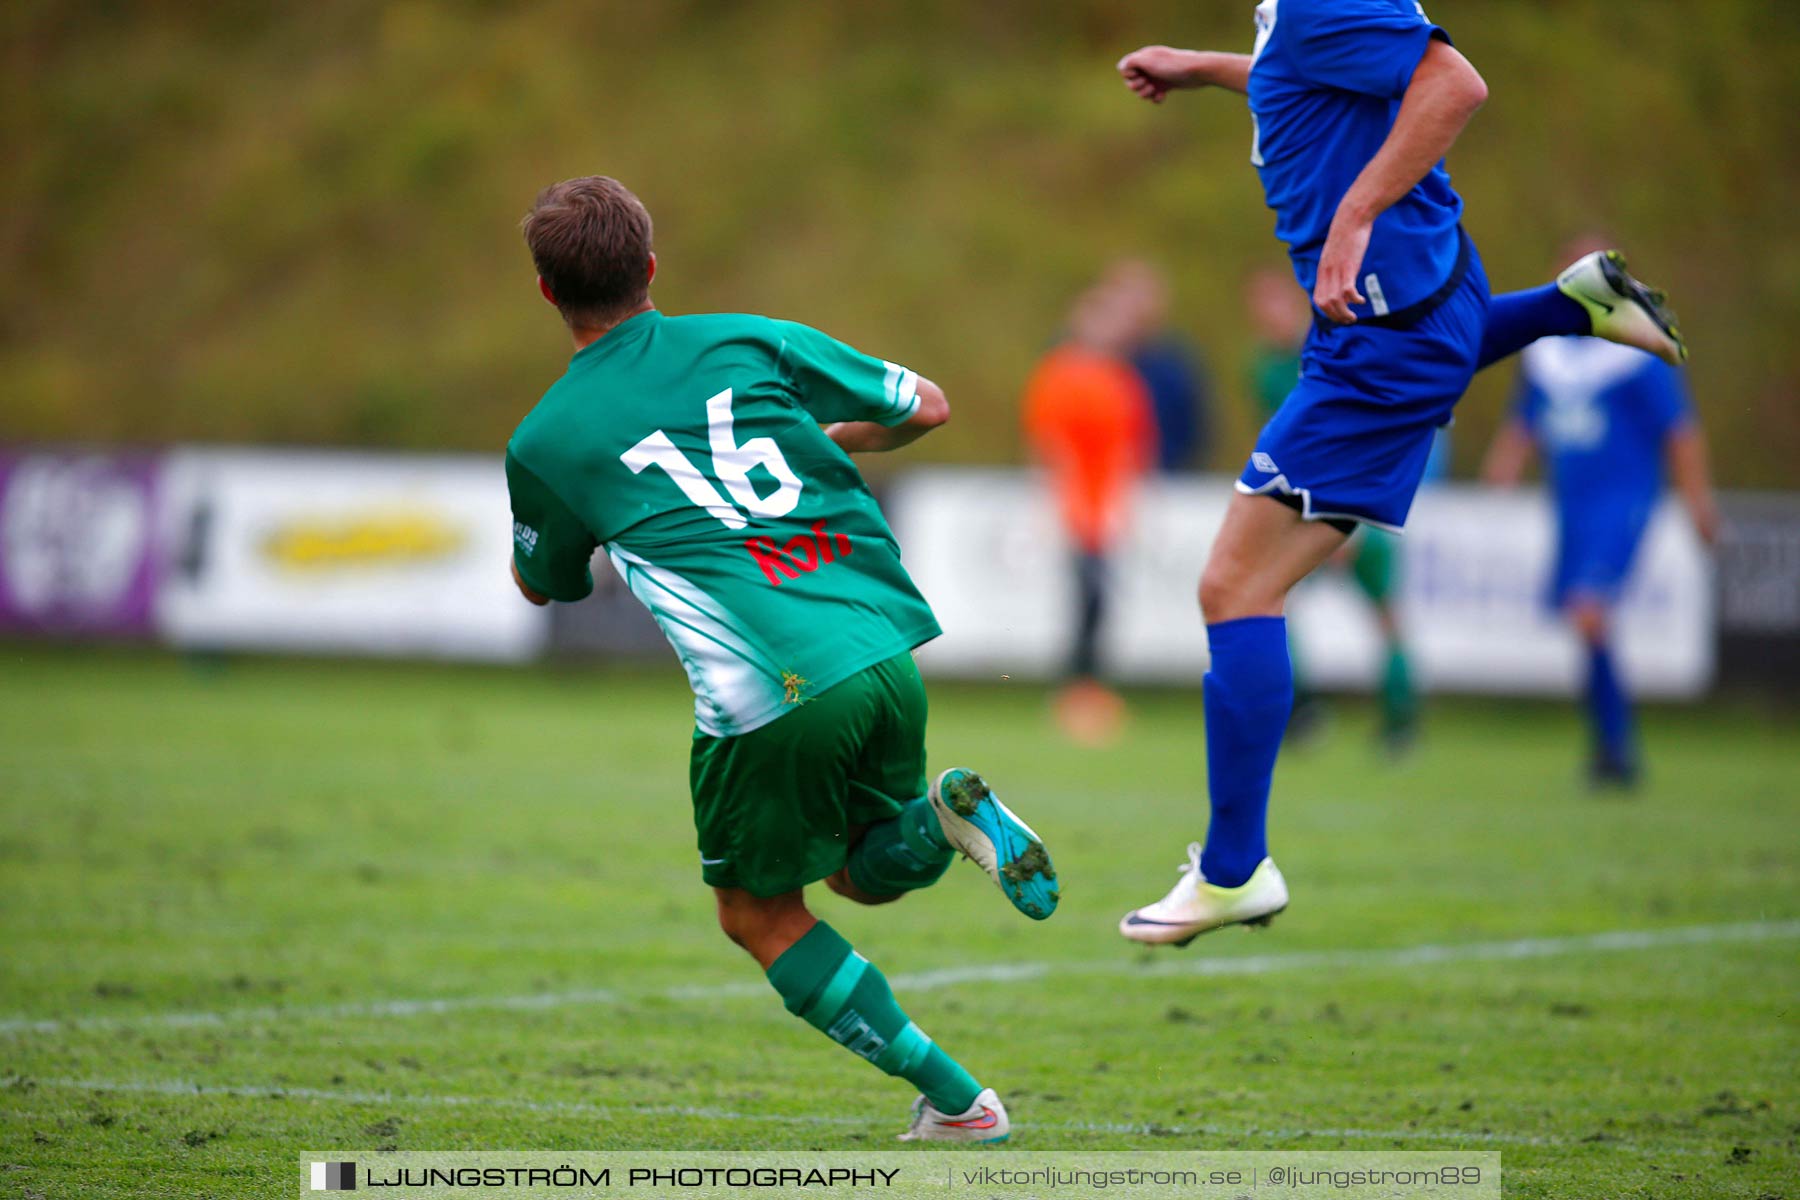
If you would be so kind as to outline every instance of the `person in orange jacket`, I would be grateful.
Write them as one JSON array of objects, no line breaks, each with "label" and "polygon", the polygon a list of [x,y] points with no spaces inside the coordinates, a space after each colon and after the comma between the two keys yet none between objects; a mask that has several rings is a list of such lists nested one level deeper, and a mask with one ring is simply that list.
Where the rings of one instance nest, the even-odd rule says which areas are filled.
[{"label": "person in orange jacket", "polygon": [[1041,360],[1026,384],[1023,421],[1028,442],[1046,472],[1071,550],[1077,605],[1065,686],[1057,702],[1058,717],[1070,736],[1088,743],[1106,742],[1116,733],[1123,717],[1123,703],[1102,681],[1099,644],[1107,607],[1108,560],[1129,529],[1133,491],[1155,459],[1154,419],[1146,387],[1128,359],[1134,316],[1127,296],[1105,286],[1089,290],[1078,300],[1069,319],[1067,337]]}]

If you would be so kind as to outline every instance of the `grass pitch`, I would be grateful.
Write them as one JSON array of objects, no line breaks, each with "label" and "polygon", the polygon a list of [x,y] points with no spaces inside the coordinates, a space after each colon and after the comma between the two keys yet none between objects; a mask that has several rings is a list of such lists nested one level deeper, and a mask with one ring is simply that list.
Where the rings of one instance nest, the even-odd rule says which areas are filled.
[{"label": "grass pitch", "polygon": [[[501,671],[304,662],[191,663],[156,655],[0,649],[0,1196],[290,1196],[303,1149],[889,1148],[911,1095],[786,1014],[751,962],[718,935],[696,865],[684,782],[690,706],[678,675]],[[1413,759],[1390,767],[1368,745],[1365,714],[1348,704],[1322,743],[1282,763],[1272,829],[1295,902],[1266,935],[1226,930],[1181,951],[1141,952],[1116,938],[1117,915],[1162,893],[1202,819],[1203,756],[1197,695],[1140,696],[1127,740],[1101,753],[1068,748],[1049,729],[1040,691],[934,686],[933,763],[977,766],[1052,845],[1065,887],[1062,910],[1044,926],[1020,918],[976,871],[960,863],[940,886],[887,909],[861,910],[820,891],[815,907],[889,974],[910,1014],[1009,1101],[1019,1148],[1467,1148],[1501,1150],[1511,1196],[1800,1196],[1800,718],[1741,706],[1649,713],[1650,785],[1634,800],[1593,798],[1578,785],[1575,717],[1561,706],[1439,704]]]}]

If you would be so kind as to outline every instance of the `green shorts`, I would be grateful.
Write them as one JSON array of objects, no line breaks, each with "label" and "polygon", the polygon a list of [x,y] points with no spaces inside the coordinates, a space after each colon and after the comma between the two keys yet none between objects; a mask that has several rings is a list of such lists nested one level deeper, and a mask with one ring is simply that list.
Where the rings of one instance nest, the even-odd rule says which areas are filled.
[{"label": "green shorts", "polygon": [[1397,582],[1400,541],[1397,535],[1365,525],[1360,532],[1358,544],[1353,551],[1352,572],[1355,581],[1367,597],[1376,604],[1386,603],[1394,592]]},{"label": "green shorts", "polygon": [[902,653],[857,673],[764,726],[738,736],[719,738],[696,733],[691,756],[690,783],[704,882],[715,887],[737,887],[766,898],[791,892],[831,875],[844,866],[853,828],[896,816],[904,804],[927,793],[925,742],[927,704],[924,686],[910,653]]}]

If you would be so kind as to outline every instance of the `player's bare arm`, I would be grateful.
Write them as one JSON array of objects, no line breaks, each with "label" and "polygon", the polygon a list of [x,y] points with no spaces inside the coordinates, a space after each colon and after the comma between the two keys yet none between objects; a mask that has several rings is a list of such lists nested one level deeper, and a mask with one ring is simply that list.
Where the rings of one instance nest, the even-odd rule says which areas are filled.
[{"label": "player's bare arm", "polygon": [[1667,454],[1670,479],[1679,493],[1699,536],[1708,546],[1715,545],[1720,530],[1721,520],[1711,481],[1705,435],[1696,425],[1688,424],[1676,430],[1668,437]]},{"label": "player's bare arm", "polygon": [[1520,482],[1533,457],[1535,444],[1529,432],[1521,422],[1515,419],[1506,421],[1497,433],[1482,463],[1481,478],[1487,484],[1500,487],[1512,487]]},{"label": "player's bare arm", "polygon": [[892,427],[869,421],[848,421],[835,423],[827,427],[826,434],[847,453],[865,453],[889,451],[908,445],[949,420],[949,407],[943,391],[933,382],[921,376],[917,382],[918,408],[907,421]]},{"label": "player's bare arm", "polygon": [[541,607],[546,606],[550,603],[550,598],[536,591],[527,584],[521,576],[515,560],[511,565],[511,572],[513,580],[524,598],[534,605]]},{"label": "player's bare arm", "polygon": [[1252,57],[1244,54],[1180,49],[1155,44],[1132,52],[1119,61],[1118,69],[1127,87],[1139,96],[1154,103],[1161,103],[1171,90],[1213,86],[1247,94]]},{"label": "player's bare arm", "polygon": [[1313,299],[1320,312],[1341,325],[1355,321],[1351,305],[1367,302],[1357,288],[1357,273],[1367,252],[1374,220],[1408,193],[1443,159],[1488,95],[1487,86],[1472,64],[1448,43],[1432,41],[1418,64],[1388,138],[1339,203],[1320,259]]}]

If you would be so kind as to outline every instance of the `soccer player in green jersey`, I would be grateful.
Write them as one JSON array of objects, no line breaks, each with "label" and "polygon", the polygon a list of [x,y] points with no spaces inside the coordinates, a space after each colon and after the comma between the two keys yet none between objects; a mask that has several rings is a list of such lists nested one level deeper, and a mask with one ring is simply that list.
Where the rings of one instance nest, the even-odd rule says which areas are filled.
[{"label": "soccer player in green jersey", "polygon": [[612,178],[584,177],[545,188],[523,224],[543,295],[562,314],[577,350],[567,369],[515,431],[505,458],[514,522],[513,578],[531,602],[577,601],[591,592],[590,557],[600,547],[673,644],[697,698],[690,781],[702,877],[715,891],[722,930],[756,959],[789,1010],[855,1054],[920,1089],[905,1140],[1001,1142],[1011,1128],[1003,1103],[907,1018],[880,971],[805,907],[803,888],[818,881],[857,903],[882,904],[938,881],[959,850],[979,865],[1027,917],[1048,918],[1059,900],[1054,871],[1040,839],[971,771],[952,767],[928,785],[925,764],[926,695],[910,652],[941,630],[902,565],[894,538],[849,454],[901,448],[947,420],[948,408],[940,388],[901,366],[865,355],[807,326],[745,314],[663,316],[648,297],[656,267],[649,214],[633,194]]}]

